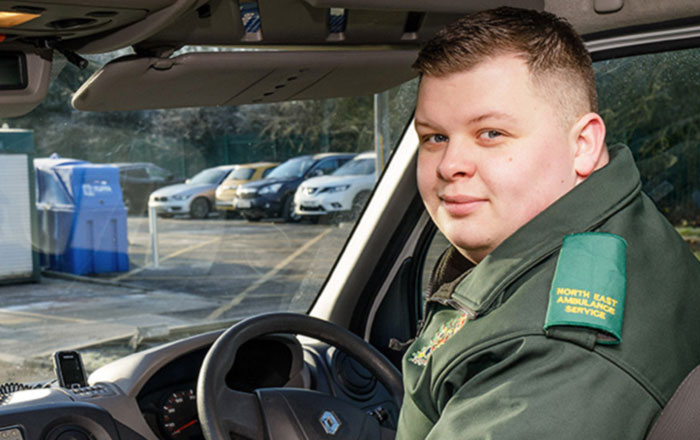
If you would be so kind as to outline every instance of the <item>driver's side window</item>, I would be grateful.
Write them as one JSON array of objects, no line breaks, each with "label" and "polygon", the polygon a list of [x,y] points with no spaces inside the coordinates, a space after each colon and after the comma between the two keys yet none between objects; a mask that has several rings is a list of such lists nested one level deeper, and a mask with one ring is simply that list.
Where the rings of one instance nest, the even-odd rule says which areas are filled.
[{"label": "driver's side window", "polygon": [[674,226],[697,256],[700,256],[700,141],[700,90],[696,85],[700,48],[689,49],[618,58],[594,63],[599,99],[599,112],[605,121],[607,129],[606,141],[608,145],[623,143],[629,146],[633,153],[641,176],[643,191],[653,200],[657,207]]}]

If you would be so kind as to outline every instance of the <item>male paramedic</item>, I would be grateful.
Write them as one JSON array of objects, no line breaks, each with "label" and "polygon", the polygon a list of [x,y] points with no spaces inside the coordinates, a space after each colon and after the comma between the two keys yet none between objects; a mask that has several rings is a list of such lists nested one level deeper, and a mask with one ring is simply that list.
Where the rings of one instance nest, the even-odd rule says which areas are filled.
[{"label": "male paramedic", "polygon": [[434,268],[423,327],[403,358],[405,394],[397,435],[397,439],[643,439],[651,425],[687,373],[700,362],[700,265],[680,236],[641,190],[640,177],[629,149],[624,145],[605,146],[605,124],[598,114],[593,65],[584,44],[568,23],[548,13],[506,8],[474,13],[447,27],[424,46],[414,66],[421,74],[415,121],[419,141],[417,181],[427,212],[452,245]]}]

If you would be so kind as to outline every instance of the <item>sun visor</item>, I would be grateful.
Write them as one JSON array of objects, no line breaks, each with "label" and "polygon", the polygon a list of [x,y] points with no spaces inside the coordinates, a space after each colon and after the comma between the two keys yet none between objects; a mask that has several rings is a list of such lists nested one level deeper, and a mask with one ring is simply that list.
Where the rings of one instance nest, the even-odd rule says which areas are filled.
[{"label": "sun visor", "polygon": [[72,103],[76,109],[90,111],[132,110],[210,106],[230,106],[246,104],[368,95],[389,89],[417,75],[410,67],[418,52],[414,49],[397,49],[386,51],[361,50],[273,51],[194,52],[167,59],[131,56],[120,58],[105,65],[97,72],[75,93]]}]

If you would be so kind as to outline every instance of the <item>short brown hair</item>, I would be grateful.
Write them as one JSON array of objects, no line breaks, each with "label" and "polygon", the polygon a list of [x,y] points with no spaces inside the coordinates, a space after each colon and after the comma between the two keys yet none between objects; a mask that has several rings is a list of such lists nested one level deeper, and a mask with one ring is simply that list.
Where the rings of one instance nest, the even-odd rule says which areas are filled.
[{"label": "short brown hair", "polygon": [[549,95],[553,94],[563,109],[578,116],[589,111],[597,112],[597,97],[594,72],[591,58],[582,40],[567,21],[547,12],[506,7],[470,14],[444,28],[423,46],[413,67],[422,75],[441,76],[471,69],[486,59],[505,54],[514,54],[524,59],[535,83],[548,84],[543,88]]}]

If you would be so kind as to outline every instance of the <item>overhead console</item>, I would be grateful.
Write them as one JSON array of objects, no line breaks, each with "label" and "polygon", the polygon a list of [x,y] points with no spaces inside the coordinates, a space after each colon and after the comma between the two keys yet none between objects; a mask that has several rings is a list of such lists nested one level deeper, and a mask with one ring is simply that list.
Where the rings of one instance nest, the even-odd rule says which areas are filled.
[{"label": "overhead console", "polygon": [[292,44],[393,44],[421,42],[441,26],[466,13],[482,8],[487,4],[493,6],[508,5],[540,9],[544,8],[544,0],[503,0],[492,2],[484,0],[193,0],[75,0],[68,2],[57,0],[0,0],[0,41],[18,39],[44,39],[65,49],[81,53],[100,53],[135,45],[138,51],[163,47],[178,48],[185,45]]},{"label": "overhead console", "polygon": [[496,1],[474,0],[251,0],[214,0],[183,14],[175,23],[141,42],[140,47],[158,47],[175,46],[183,41],[183,35],[188,45],[243,44],[257,45],[332,44],[342,45],[381,44],[417,44],[427,39],[445,24],[453,21],[464,14],[483,8],[486,3],[494,6],[507,5],[543,9],[545,0],[504,0]]}]

